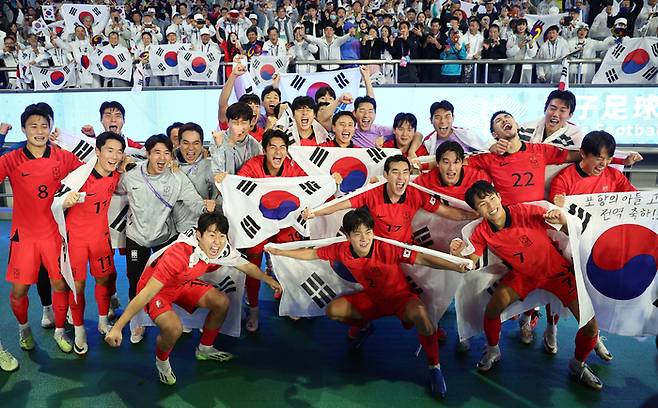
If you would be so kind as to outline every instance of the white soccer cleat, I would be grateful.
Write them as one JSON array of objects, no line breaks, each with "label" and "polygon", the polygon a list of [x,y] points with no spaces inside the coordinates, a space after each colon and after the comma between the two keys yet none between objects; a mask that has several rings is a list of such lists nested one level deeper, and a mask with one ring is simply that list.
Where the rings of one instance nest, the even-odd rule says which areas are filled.
[{"label": "white soccer cleat", "polygon": [[54,315],[52,307],[52,305],[48,305],[50,306],[44,306],[43,309],[41,323],[42,328],[49,329],[51,329],[55,327]]},{"label": "white soccer cleat", "polygon": [[534,338],[533,330],[529,321],[524,323],[522,318],[520,321],[519,319],[520,331],[520,341],[525,344],[529,344],[533,342]]},{"label": "white soccer cleat", "polygon": [[70,353],[73,349],[73,343],[66,333],[62,329],[62,332],[58,332],[57,329],[53,337],[56,343],[62,352],[66,353]]},{"label": "white soccer cleat", "polygon": [[79,328],[75,327],[75,335],[73,345],[73,351],[78,355],[86,355],[88,351],[87,336],[84,327]]},{"label": "white soccer cleat", "polygon": [[609,351],[603,342],[607,339],[606,338],[599,335],[594,349],[597,356],[600,358],[605,361],[611,361],[613,358],[612,354]]},{"label": "white soccer cleat", "polygon": [[141,326],[138,326],[132,327],[132,324],[130,328],[131,333],[130,340],[132,344],[137,344],[141,342],[144,337],[145,331],[145,327]]},{"label": "white soccer cleat", "polygon": [[212,360],[222,362],[226,362],[232,360],[234,356],[230,353],[218,350],[213,347],[203,347],[199,346],[196,348],[195,355],[196,359],[200,361]]},{"label": "white soccer cleat", "polygon": [[0,367],[3,371],[10,372],[16,370],[19,366],[18,360],[8,351],[4,349],[0,349]]},{"label": "white soccer cleat", "polygon": [[493,366],[496,363],[501,360],[501,354],[500,349],[498,345],[494,346],[487,346],[483,355],[483,356],[477,364],[477,369],[481,371],[489,371]]},{"label": "white soccer cleat", "polygon": [[167,385],[174,385],[176,382],[176,377],[173,372],[170,365],[169,360],[161,361],[156,357],[156,368],[158,372],[160,382],[161,382]]},{"label": "white soccer cleat", "polygon": [[546,329],[544,333],[544,348],[546,352],[553,355],[557,354],[558,349],[557,342],[557,325],[547,325]]},{"label": "white soccer cleat", "polygon": [[112,326],[110,325],[108,317],[101,317],[99,316],[98,326],[97,327],[100,334],[106,335],[110,331]]},{"label": "white soccer cleat", "polygon": [[569,365],[570,374],[579,381],[589,387],[598,390],[602,389],[602,384],[598,377],[595,375],[587,364],[571,358]]}]

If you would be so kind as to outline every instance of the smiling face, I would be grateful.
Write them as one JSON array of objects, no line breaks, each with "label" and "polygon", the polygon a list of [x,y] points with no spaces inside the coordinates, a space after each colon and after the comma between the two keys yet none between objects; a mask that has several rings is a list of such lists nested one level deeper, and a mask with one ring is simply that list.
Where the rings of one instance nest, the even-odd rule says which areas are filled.
[{"label": "smiling face", "polygon": [[348,238],[351,246],[354,250],[356,254],[362,257],[367,255],[369,253],[373,243],[374,237],[374,233],[372,229],[363,224],[361,224],[353,231],[348,234]]},{"label": "smiling face", "polygon": [[449,110],[441,109],[437,109],[432,116],[432,124],[437,134],[437,138],[448,138],[452,134],[452,130],[454,119],[453,114]]},{"label": "smiling face", "polygon": [[96,168],[101,170],[99,173],[107,175],[116,170],[119,163],[123,157],[123,150],[122,145],[119,141],[112,139],[108,139],[100,149],[96,148],[95,151],[98,158]]},{"label": "smiling face", "polygon": [[113,108],[106,108],[101,118],[101,123],[106,131],[111,131],[118,134],[121,134],[124,123],[124,119],[123,115],[119,109]]},{"label": "smiling face", "polygon": [[248,134],[249,130],[251,126],[251,120],[247,120],[240,118],[234,119],[229,120],[229,129],[230,133],[234,136],[237,141],[241,141],[245,139]]},{"label": "smiling face", "polygon": [[355,133],[355,123],[351,117],[345,115],[338,118],[333,126],[333,130],[335,137],[336,142],[342,147],[349,146]]},{"label": "smiling face", "polygon": [[503,225],[506,217],[504,209],[502,205],[500,196],[497,192],[496,194],[489,194],[482,198],[476,196],[474,202],[474,210],[482,217],[486,220],[496,225]]},{"label": "smiling face", "polygon": [[567,121],[572,117],[569,106],[562,100],[558,99],[552,99],[549,103],[545,111],[545,128],[549,135],[567,125]]},{"label": "smiling face", "polygon": [[219,231],[216,225],[211,225],[201,235],[197,230],[196,235],[199,247],[209,258],[213,259],[218,258],[227,241],[226,235]]},{"label": "smiling face", "polygon": [[398,197],[405,193],[410,177],[410,169],[408,163],[403,161],[391,163],[388,172],[384,172],[384,176],[387,181],[387,191],[390,197]]},{"label": "smiling face", "polygon": [[203,147],[201,140],[201,135],[196,131],[188,130],[180,135],[180,141],[179,148],[182,156],[184,160],[188,163],[194,163],[202,153]]},{"label": "smiling face", "polygon": [[309,107],[300,107],[293,112],[294,119],[298,130],[301,131],[307,131],[311,130],[312,123],[315,117],[313,109]]},{"label": "smiling face", "polygon": [[453,186],[458,182],[462,172],[463,163],[455,151],[446,151],[441,157],[441,159],[438,163],[438,168],[442,183],[448,186]]},{"label": "smiling face", "polygon": [[500,113],[494,118],[493,123],[493,136],[496,138],[500,138],[509,140],[512,139],[518,135],[518,125],[514,118],[510,114],[506,113]]},{"label": "smiling face", "polygon": [[610,164],[613,158],[605,147],[603,147],[598,155],[588,153],[584,153],[582,150],[580,151],[582,159],[580,163],[580,166],[584,172],[591,176],[600,176],[608,165]]},{"label": "smiling face", "polygon": [[398,147],[405,149],[409,146],[413,139],[416,131],[408,122],[402,122],[399,127],[394,128],[393,131]]},{"label": "smiling face", "polygon": [[148,172],[153,175],[162,174],[171,160],[171,152],[164,143],[157,143],[147,154],[148,163],[147,166]]},{"label": "smiling face", "polygon": [[275,92],[269,92],[264,96],[263,101],[263,105],[268,116],[274,115],[274,110],[279,103],[280,103],[280,99],[279,95]]},{"label": "smiling face", "polygon": [[287,148],[286,141],[281,138],[277,137],[272,137],[269,141],[265,150],[265,156],[267,168],[273,173],[271,174],[277,174],[280,169],[283,165],[285,159],[287,155]]},{"label": "smiling face", "polygon": [[23,133],[26,135],[27,143],[30,146],[38,148],[43,148],[47,144],[51,129],[50,123],[48,119],[39,115],[30,115],[25,123],[25,127],[22,128]]},{"label": "smiling face", "polygon": [[371,127],[374,122],[376,116],[375,109],[372,103],[366,102],[362,102],[355,111],[354,114],[357,120],[357,125],[361,131],[369,131]]}]

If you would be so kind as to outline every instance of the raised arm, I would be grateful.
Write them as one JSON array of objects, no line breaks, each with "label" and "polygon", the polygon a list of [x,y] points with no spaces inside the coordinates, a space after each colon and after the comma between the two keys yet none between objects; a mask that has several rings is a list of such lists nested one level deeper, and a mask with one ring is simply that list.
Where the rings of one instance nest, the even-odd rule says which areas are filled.
[{"label": "raised arm", "polygon": [[470,259],[476,266],[478,264],[480,257],[474,252],[467,255],[463,255],[462,252],[466,247],[465,243],[461,238],[456,238],[451,241],[450,246],[450,251],[451,255],[461,257],[466,259]]},{"label": "raised arm", "polygon": [[254,264],[250,262],[246,263],[235,267],[250,277],[264,282],[270,286],[274,290],[280,292],[282,289],[279,283],[271,277],[263,272]]},{"label": "raised arm", "polygon": [[344,210],[352,208],[351,201],[346,199],[346,200],[339,202],[327,207],[314,211],[308,208],[304,209],[302,213],[303,218],[307,220],[311,219],[317,216],[330,215],[337,211]]},{"label": "raised arm", "polygon": [[218,105],[218,119],[219,123],[223,123],[228,122],[226,115],[226,111],[228,107],[230,97],[233,91],[235,82],[237,78],[242,75],[246,72],[246,66],[240,63],[231,71],[231,72],[220,94]]},{"label": "raised arm", "polygon": [[283,256],[295,259],[302,260],[316,260],[320,259],[315,248],[302,248],[298,249],[286,250],[275,248],[269,247],[265,247],[265,251],[273,255]]},{"label": "raised arm", "polygon": [[430,267],[436,269],[447,269],[462,273],[467,271],[466,265],[454,263],[438,257],[420,252],[418,252],[415,261],[415,265],[422,265]]}]

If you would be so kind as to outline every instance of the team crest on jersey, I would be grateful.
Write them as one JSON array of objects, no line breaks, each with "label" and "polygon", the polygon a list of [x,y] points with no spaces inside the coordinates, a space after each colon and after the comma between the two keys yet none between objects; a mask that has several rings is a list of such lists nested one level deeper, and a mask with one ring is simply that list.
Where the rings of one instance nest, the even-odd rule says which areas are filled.
[{"label": "team crest on jersey", "polygon": [[539,166],[539,162],[536,156],[537,155],[531,155],[529,158],[529,162],[531,167],[534,168],[538,168]]},{"label": "team crest on jersey", "polygon": [[160,309],[161,307],[162,309],[162,301],[158,299],[159,300],[156,300],[155,304],[156,308]]},{"label": "team crest on jersey", "polygon": [[56,180],[61,180],[61,176],[60,168],[58,167],[54,167],[52,170],[53,179]]},{"label": "team crest on jersey", "polygon": [[524,235],[518,238],[521,244],[525,247],[529,247],[532,246],[532,242],[528,236],[526,235]]}]

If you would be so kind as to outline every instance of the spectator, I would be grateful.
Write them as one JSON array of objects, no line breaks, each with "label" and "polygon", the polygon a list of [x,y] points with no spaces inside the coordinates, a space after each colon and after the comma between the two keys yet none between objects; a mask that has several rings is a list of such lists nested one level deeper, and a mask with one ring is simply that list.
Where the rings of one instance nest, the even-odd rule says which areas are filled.
[{"label": "spectator", "polygon": [[[3,50],[0,54],[0,62],[2,62],[4,67],[14,68],[18,66],[19,52],[15,38],[8,34],[3,41]],[[16,69],[13,69],[7,73],[7,77],[4,85],[6,88],[13,89],[18,86],[16,75]]]},{"label": "spectator", "polygon": [[[223,54],[223,61],[228,63],[232,63],[236,55],[242,55],[242,47],[238,37],[238,33],[236,31],[227,33],[228,38],[225,40],[218,36],[217,37],[218,42]],[[232,65],[226,65],[225,68],[225,73],[226,77],[230,76]]]},{"label": "spectator", "polygon": [[[484,38],[480,31],[480,23],[477,18],[472,17],[469,21],[469,30],[463,37],[463,42],[467,52],[466,59],[471,60],[476,60],[481,59],[481,53],[482,51]],[[474,65],[463,65],[463,78],[462,82],[468,83],[474,81]]]},{"label": "spectator", "polygon": [[252,57],[261,55],[263,51],[264,42],[259,39],[258,27],[253,25],[246,30],[247,43],[242,45],[243,52],[247,57],[250,60]]},{"label": "spectator", "polygon": [[279,31],[276,27],[272,26],[267,30],[268,36],[268,40],[264,44],[262,49],[263,55],[278,56],[282,56],[286,55],[287,51],[284,41],[280,39],[279,35]]},{"label": "spectator", "polygon": [[[559,28],[555,25],[551,25],[546,31],[546,40],[539,49],[538,56],[539,59],[555,60],[564,58],[569,52],[569,46],[566,40],[559,36]],[[559,62],[554,64],[537,65],[537,78],[538,82],[547,83],[559,83],[562,66]]]},{"label": "spectator", "polygon": [[112,9],[111,15],[109,20],[104,30],[105,35],[109,36],[110,32],[117,32],[119,35],[119,41],[121,45],[127,48],[132,48],[131,39],[140,38],[141,34],[141,30],[133,33],[130,28],[127,22],[121,18],[120,14],[118,9]]},{"label": "spectator", "polygon": [[[421,50],[422,58],[427,59],[441,59],[441,53],[447,40],[444,35],[441,34],[441,26],[440,19],[436,18],[432,18],[430,26],[430,32],[423,38]],[[425,83],[441,83],[441,65],[429,64],[424,64],[420,66],[421,76],[421,81]]]},{"label": "spectator", "polygon": [[[341,60],[340,47],[352,37],[349,33],[339,37],[335,37],[335,26],[331,23],[326,23],[324,29],[324,35],[320,38],[308,35],[304,35],[309,42],[318,46],[319,50],[319,60]],[[319,70],[328,71],[339,69],[341,66],[334,64],[324,64],[326,65],[321,65]]]},{"label": "spectator", "polygon": [[297,26],[294,30],[294,42],[289,43],[290,47],[287,51],[292,63],[296,64],[295,67],[295,72],[300,73],[311,73],[317,71],[317,67],[314,65],[297,64],[297,61],[311,61],[315,60],[314,54],[318,52],[318,46],[307,41],[305,37],[305,28],[302,26]]},{"label": "spectator", "polygon": [[[584,22],[577,28],[577,38],[571,38],[568,42],[570,52],[579,50],[579,52],[572,57],[579,59],[589,59],[597,57],[597,53],[603,51],[607,48],[606,44],[602,41],[595,40],[588,37],[589,28]],[[582,64],[572,68],[570,72],[571,81],[575,83],[591,83],[593,77],[595,73],[595,65],[591,64]]]},{"label": "spectator", "polygon": [[630,37],[634,35],[636,23],[636,20],[643,8],[643,0],[622,0],[618,12],[615,16],[610,15],[607,19],[607,26],[611,27],[616,24],[617,20],[621,18],[626,19],[626,35]]},{"label": "spectator", "polygon": [[252,22],[246,18],[243,11],[233,9],[228,12],[226,17],[219,18],[216,25],[217,30],[223,30],[227,36],[231,33],[236,33],[239,42],[246,41],[246,30],[252,26]]},{"label": "spectator", "polygon": [[[509,37],[507,43],[507,56],[514,60],[522,60],[533,59],[537,55],[538,49],[527,28],[527,21],[524,17],[516,20],[515,24],[512,27],[514,34]],[[531,83],[532,75],[532,65],[526,64],[515,64],[513,67],[513,74],[511,78],[511,83]]]},{"label": "spectator", "polygon": [[[441,60],[462,60],[466,58],[467,53],[465,48],[460,40],[459,34],[457,32],[453,32],[451,37],[441,53]],[[443,64],[441,70],[442,78],[442,82],[447,83],[458,83],[461,76],[462,66],[458,64]]]},{"label": "spectator", "polygon": [[[492,24],[489,29],[489,33],[490,37],[483,42],[482,59],[504,59],[508,56],[506,54],[507,46],[507,41],[501,38],[500,39],[499,28],[497,24]],[[501,83],[503,78],[504,65],[500,64],[489,64],[488,66],[487,83]]]},{"label": "spectator", "polygon": [[302,22],[304,29],[306,35],[311,35],[317,37],[321,37],[323,33],[323,27],[321,22],[318,17],[318,10],[316,4],[309,4],[307,7],[307,13],[302,17]]},{"label": "spectator", "polygon": [[416,36],[412,33],[410,33],[410,23],[403,21],[399,24],[400,35],[392,41],[390,52],[394,59],[401,61],[398,70],[398,83],[417,83],[418,81],[417,65],[408,63],[413,59],[418,58],[418,51],[419,45]]},{"label": "spectator", "polygon": [[[341,60],[356,60],[360,59],[360,41],[357,39],[356,34],[357,29],[354,23],[349,22],[345,23],[344,28],[349,36],[346,42],[341,45],[340,50]],[[354,67],[357,65],[344,65],[340,68],[347,68]]]},{"label": "spectator", "polygon": [[591,28],[590,36],[594,39],[599,40],[603,40],[607,38],[610,34],[610,29],[607,23],[609,17],[612,16],[612,0],[604,0],[603,3],[605,7],[603,9],[594,19]]},{"label": "spectator", "polygon": [[277,28],[281,40],[284,44],[288,42],[289,39],[293,39],[292,27],[298,20],[298,14],[296,9],[289,7],[290,15],[284,6],[279,6],[276,11],[276,16],[273,15],[271,9],[267,15],[271,25]]}]

